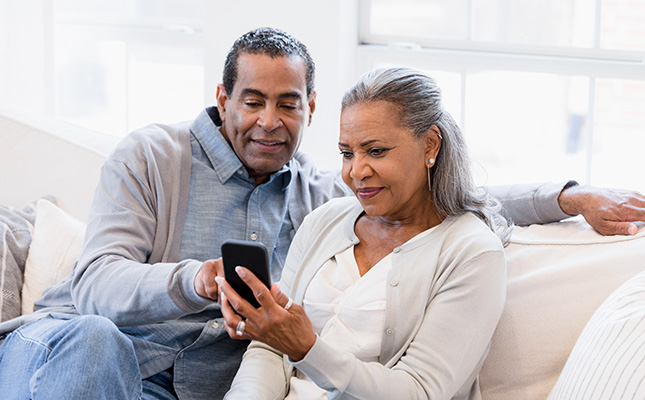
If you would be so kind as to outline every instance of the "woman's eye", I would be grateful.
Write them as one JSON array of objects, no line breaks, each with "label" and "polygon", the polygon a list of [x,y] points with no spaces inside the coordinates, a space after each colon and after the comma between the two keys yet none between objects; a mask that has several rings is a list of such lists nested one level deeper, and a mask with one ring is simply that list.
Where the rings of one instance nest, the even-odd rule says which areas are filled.
[{"label": "woman's eye", "polygon": [[384,154],[390,149],[380,148],[369,149],[369,154],[372,156],[380,156]]},{"label": "woman's eye", "polygon": [[352,157],[352,153],[348,151],[340,151],[341,156],[344,158],[350,158]]}]

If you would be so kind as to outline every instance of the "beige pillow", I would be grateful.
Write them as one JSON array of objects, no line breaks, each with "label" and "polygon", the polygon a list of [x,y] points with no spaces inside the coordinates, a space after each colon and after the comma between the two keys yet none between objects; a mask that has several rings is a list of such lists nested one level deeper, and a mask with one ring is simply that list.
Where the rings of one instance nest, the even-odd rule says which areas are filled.
[{"label": "beige pillow", "polygon": [[33,303],[40,298],[43,290],[57,282],[72,271],[72,267],[80,252],[85,231],[85,224],[69,215],[51,202],[42,199],[37,202],[36,209],[36,217],[32,241],[26,261],[22,291],[22,314],[33,313]]},{"label": "beige pillow", "polygon": [[642,271],[645,257],[645,229],[641,230],[636,236],[601,236],[579,218],[549,225],[537,225],[516,229],[506,250],[508,269],[507,303],[491,344],[491,349],[481,372],[480,381],[483,400],[543,400],[548,396],[580,334],[589,319],[602,302],[619,286]]}]

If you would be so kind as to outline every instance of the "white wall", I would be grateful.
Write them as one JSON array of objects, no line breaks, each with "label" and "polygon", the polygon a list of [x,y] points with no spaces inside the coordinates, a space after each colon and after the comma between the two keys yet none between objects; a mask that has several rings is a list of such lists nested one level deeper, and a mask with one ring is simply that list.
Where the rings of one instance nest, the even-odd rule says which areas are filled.
[{"label": "white wall", "polygon": [[[309,49],[316,64],[316,74],[317,106],[311,126],[306,132],[301,149],[312,155],[321,169],[335,169],[340,167],[340,158],[337,146],[340,105],[343,92],[357,79],[356,58],[358,39],[358,0],[328,0],[324,1],[300,0],[284,0],[271,2],[256,0],[240,2],[228,2],[224,5],[220,2],[206,1],[206,21],[210,22],[205,26],[206,50],[206,68],[218,70],[218,74],[210,74],[220,79],[225,57],[235,39],[251,29],[263,26],[269,26],[286,31],[304,43]],[[215,86],[220,82],[206,79],[205,88],[205,103],[211,105],[214,101]]]}]

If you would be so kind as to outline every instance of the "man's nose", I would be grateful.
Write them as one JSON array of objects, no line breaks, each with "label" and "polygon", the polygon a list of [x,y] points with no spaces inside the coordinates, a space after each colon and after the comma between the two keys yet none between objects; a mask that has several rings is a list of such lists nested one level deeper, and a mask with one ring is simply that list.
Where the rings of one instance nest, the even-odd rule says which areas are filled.
[{"label": "man's nose", "polygon": [[266,131],[271,132],[277,129],[283,125],[279,112],[272,107],[266,107],[261,113],[257,121],[257,124]]}]

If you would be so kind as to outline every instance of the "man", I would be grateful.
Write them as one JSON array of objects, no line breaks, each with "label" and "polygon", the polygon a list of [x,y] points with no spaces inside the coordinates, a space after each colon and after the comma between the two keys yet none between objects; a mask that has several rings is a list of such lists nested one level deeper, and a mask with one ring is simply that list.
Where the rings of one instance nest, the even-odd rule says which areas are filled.
[{"label": "man", "polygon": [[[295,153],[315,108],[314,65],[305,46],[285,33],[270,29],[257,29],[238,38],[227,58],[222,84],[217,88],[217,108],[207,108],[191,124],[153,125],[132,133],[117,148],[104,165],[89,219],[84,247],[72,274],[45,292],[35,313],[0,324],[0,333],[10,332],[0,346],[0,387],[7,398],[176,398],[207,399],[223,397],[236,370],[247,343],[229,340],[217,301],[216,276],[221,275],[220,245],[228,238],[258,240],[270,250],[272,277],[277,281],[292,237],[307,213],[334,196],[350,194],[335,173],[319,173],[305,156]],[[544,185],[507,193],[513,199],[508,204],[511,215],[526,222],[542,222],[566,217],[557,203],[558,195],[568,205],[567,212],[576,213],[588,204],[589,194],[577,195],[575,186],[562,191],[562,185]],[[592,194],[613,210],[611,200],[592,190]],[[518,205],[529,210],[522,214],[513,213]],[[629,202],[641,202],[630,193],[626,193]]]}]

